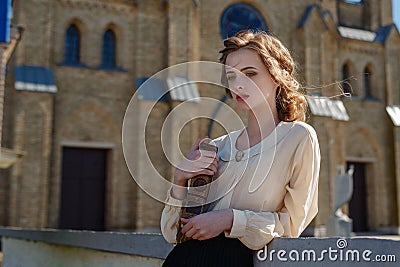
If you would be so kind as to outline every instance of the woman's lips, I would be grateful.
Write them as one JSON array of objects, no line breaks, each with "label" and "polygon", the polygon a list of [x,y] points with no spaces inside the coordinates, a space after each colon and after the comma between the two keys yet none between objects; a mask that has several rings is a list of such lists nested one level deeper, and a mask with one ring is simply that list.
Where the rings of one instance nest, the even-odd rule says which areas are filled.
[{"label": "woman's lips", "polygon": [[236,101],[241,102],[245,102],[245,100],[250,96],[246,95],[236,95]]}]

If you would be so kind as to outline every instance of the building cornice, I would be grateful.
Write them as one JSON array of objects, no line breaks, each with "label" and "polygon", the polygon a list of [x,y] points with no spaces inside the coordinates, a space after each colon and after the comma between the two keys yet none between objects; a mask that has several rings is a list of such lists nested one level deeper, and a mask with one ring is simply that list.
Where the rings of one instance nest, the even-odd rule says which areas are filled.
[{"label": "building cornice", "polygon": [[101,9],[113,12],[120,13],[129,13],[133,12],[136,6],[137,0],[115,0],[111,1],[103,0],[58,0],[62,7],[70,7],[82,9],[91,9],[89,10],[97,9]]},{"label": "building cornice", "polygon": [[381,44],[377,43],[368,43],[361,41],[355,41],[352,39],[341,39],[339,42],[339,46],[341,51],[348,51],[360,53],[364,54],[377,55],[382,53],[384,48]]}]

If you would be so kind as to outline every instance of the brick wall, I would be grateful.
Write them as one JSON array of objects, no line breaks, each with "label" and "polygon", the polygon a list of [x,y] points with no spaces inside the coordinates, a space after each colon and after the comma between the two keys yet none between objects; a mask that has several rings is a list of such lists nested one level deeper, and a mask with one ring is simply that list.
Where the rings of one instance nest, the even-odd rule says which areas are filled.
[{"label": "brick wall", "polygon": [[[5,208],[3,224],[27,227],[57,227],[59,213],[62,149],[66,144],[93,145],[107,144],[109,156],[106,197],[106,228],[111,229],[157,229],[162,204],[143,193],[133,181],[124,161],[121,144],[121,129],[125,109],[135,89],[136,77],[150,76],[167,67],[177,63],[194,60],[218,61],[222,40],[220,33],[220,17],[224,9],[236,1],[202,1],[198,7],[191,1],[96,1],[86,0],[38,1],[15,1],[14,20],[25,27],[24,37],[10,65],[10,73],[6,98],[5,134],[3,139],[12,147],[26,151],[27,155],[9,171],[0,173],[5,177],[2,193],[9,186],[8,196],[3,196]],[[397,215],[396,177],[393,146],[391,142],[393,128],[385,111],[386,103],[400,104],[397,74],[399,67],[397,57],[400,45],[397,34],[390,35],[389,46],[341,38],[334,27],[335,21],[328,18],[325,22],[317,11],[313,12],[305,25],[298,29],[298,23],[309,3],[320,3],[323,8],[330,8],[333,18],[337,18],[336,1],[267,1],[256,0],[247,2],[258,9],[265,18],[269,28],[291,51],[298,62],[299,80],[309,89],[333,83],[341,79],[341,65],[350,60],[354,65],[352,86],[358,96],[344,103],[352,120],[348,122],[334,121],[330,118],[312,117],[311,124],[316,128],[320,141],[322,156],[320,192],[320,211],[314,226],[323,226],[331,212],[332,200],[332,181],[338,165],[344,165],[350,158],[368,162],[368,206],[371,210],[369,225],[373,228],[398,226]],[[12,91],[12,66],[30,64],[46,66],[54,70],[58,91],[55,95]],[[160,174],[168,178],[172,176],[172,169],[159,145],[161,126],[170,108],[167,104],[157,104],[149,120],[147,138],[149,155]],[[81,33],[81,61],[85,66],[80,68],[63,66],[65,30],[72,23],[76,23]],[[107,28],[115,30],[117,41],[117,64],[125,71],[108,71],[100,69],[102,35]],[[209,120],[199,119],[190,123],[181,131],[180,140],[182,152],[186,153],[196,138],[207,134]],[[372,93],[379,101],[364,100],[362,71],[368,64],[373,67]],[[200,95],[222,99],[225,90],[211,85],[200,85]],[[337,84],[320,90],[325,95],[337,94]],[[224,129],[214,125],[212,138],[224,133]],[[236,110],[246,122],[246,113]]]}]

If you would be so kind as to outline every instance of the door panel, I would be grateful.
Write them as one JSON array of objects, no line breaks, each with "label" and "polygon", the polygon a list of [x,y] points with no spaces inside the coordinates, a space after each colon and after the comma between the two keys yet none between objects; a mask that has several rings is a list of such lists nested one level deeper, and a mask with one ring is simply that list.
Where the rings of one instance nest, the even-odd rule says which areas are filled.
[{"label": "door panel", "polygon": [[104,230],[105,191],[106,171],[106,162],[107,150],[97,149],[71,148],[63,148],[62,172],[61,193],[60,218],[60,228],[65,229],[88,230]]},{"label": "door panel", "polygon": [[349,203],[349,214],[353,221],[353,232],[361,232],[368,231],[368,215],[366,183],[366,164],[357,162],[347,162],[347,166],[354,165],[353,184],[353,195]]}]

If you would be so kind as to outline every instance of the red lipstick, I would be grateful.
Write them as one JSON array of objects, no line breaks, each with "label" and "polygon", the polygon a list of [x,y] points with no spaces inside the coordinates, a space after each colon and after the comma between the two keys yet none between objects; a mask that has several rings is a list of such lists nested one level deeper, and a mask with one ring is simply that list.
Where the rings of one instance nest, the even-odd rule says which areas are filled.
[{"label": "red lipstick", "polygon": [[246,95],[236,95],[236,101],[239,102],[244,102],[245,100],[246,99],[250,96]]}]

